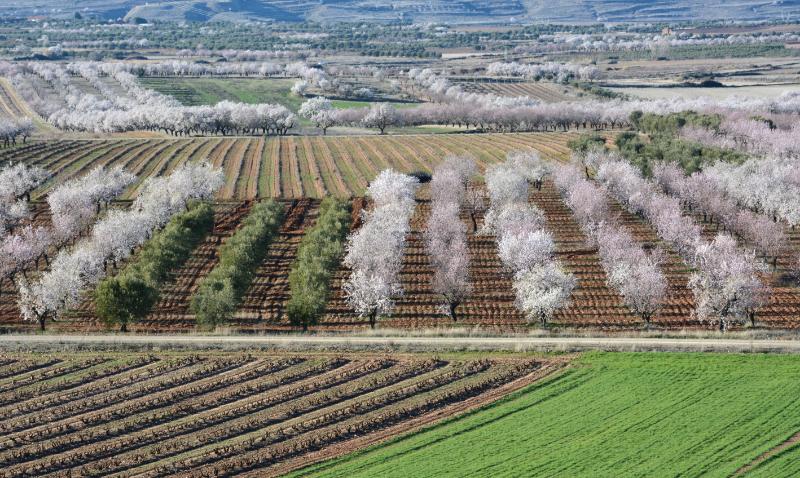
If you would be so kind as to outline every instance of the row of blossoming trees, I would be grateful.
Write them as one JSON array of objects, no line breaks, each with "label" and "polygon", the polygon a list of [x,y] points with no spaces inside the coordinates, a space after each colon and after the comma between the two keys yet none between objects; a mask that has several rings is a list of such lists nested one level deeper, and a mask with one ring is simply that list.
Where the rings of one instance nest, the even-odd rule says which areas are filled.
[{"label": "row of blossoming trees", "polygon": [[[121,132],[140,130],[161,130],[172,135],[205,134],[269,134],[282,135],[295,126],[296,116],[282,104],[248,104],[226,101],[207,106],[183,106],[174,98],[140,86],[135,76],[127,71],[126,64],[86,63],[70,64],[65,68],[58,64],[0,62],[0,73],[10,78],[16,89],[37,112],[55,126],[68,131]],[[81,77],[98,91],[99,95],[83,92],[73,81],[73,77]],[[104,80],[105,76],[115,81],[119,88],[111,88]],[[3,131],[0,122],[0,139]],[[47,87],[39,87],[43,82]]]},{"label": "row of blossoming trees", "polygon": [[[505,162],[488,168],[484,175],[489,204],[481,230],[474,216],[483,208],[483,191],[475,185],[476,164],[468,158],[449,157],[436,168],[431,179],[431,206],[423,241],[432,268],[431,285],[452,321],[472,291],[469,270],[468,227],[461,214],[472,216],[472,233],[495,236],[498,257],[511,278],[517,305],[529,321],[544,324],[569,301],[577,281],[556,259],[555,243],[543,213],[528,201],[532,186],[539,189],[548,174],[592,246],[597,249],[610,287],[618,291],[627,307],[647,324],[667,301],[668,289],[663,267],[665,254],[659,248],[649,252],[634,238],[608,206],[611,198],[650,224],[665,246],[678,254],[692,270],[688,283],[696,303],[695,316],[725,329],[732,323],[752,319],[769,292],[761,277],[768,261],[772,262],[790,246],[781,223],[737,200],[726,184],[739,178],[738,170],[714,169],[687,177],[674,165],[658,165],[651,180],[643,177],[635,167],[612,153],[590,151],[577,163],[552,166],[533,153],[511,153]],[[38,321],[41,327],[80,303],[83,292],[100,283],[98,309],[104,315],[119,317],[121,309],[131,310],[144,303],[153,304],[169,270],[188,258],[191,250],[209,232],[213,214],[209,207],[183,212],[192,199],[209,199],[222,182],[222,173],[203,163],[184,165],[169,176],[147,179],[129,210],[106,207],[133,183],[136,177],[120,169],[99,168],[54,188],[47,198],[53,219],[44,226],[33,220],[28,202],[31,191],[49,178],[45,171],[16,164],[0,170],[0,215],[2,230],[0,273],[18,284],[20,310],[26,319]],[[419,181],[414,177],[388,170],[381,172],[367,190],[373,206],[363,214],[363,225],[344,240],[349,215],[344,204],[325,204],[316,231],[304,241],[303,252],[292,270],[292,320],[305,328],[322,316],[334,267],[340,255],[351,272],[343,287],[351,308],[374,327],[379,316],[392,313],[394,302],[403,292],[400,276]],[[254,207],[244,224],[222,248],[220,265],[205,279],[192,304],[199,322],[214,327],[232,316],[281,221],[282,208],[271,201]],[[719,224],[725,231],[708,241],[686,208]],[[143,244],[147,244],[116,278],[103,280],[113,264],[127,259]]]},{"label": "row of blossoming trees", "polygon": [[[0,272],[3,280],[15,280],[19,293],[18,303],[24,319],[37,321],[43,330],[47,319],[57,320],[66,312],[79,304],[84,292],[95,285],[107,274],[110,265],[126,259],[193,199],[208,199],[223,182],[222,171],[213,169],[207,163],[185,164],[169,176],[150,178],[143,183],[140,193],[129,209],[102,209],[134,182],[135,176],[118,168],[112,169],[97,168],[86,175],[58,186],[47,197],[52,218],[48,225],[40,225],[31,219],[26,195],[48,177],[37,168],[14,165],[0,171],[0,186],[3,190],[2,207],[15,212],[13,224],[5,220],[0,249]],[[41,258],[45,260],[45,269],[38,268]],[[54,259],[48,256],[55,252]]]},{"label": "row of blossoming trees", "polygon": [[[467,225],[461,220],[461,210],[473,217],[473,232],[496,235],[498,253],[507,272],[512,276],[517,305],[530,321],[547,322],[558,309],[567,305],[575,284],[575,278],[563,269],[554,256],[555,247],[551,234],[546,231],[543,213],[528,203],[529,184],[541,184],[545,168],[538,156],[529,154],[511,155],[506,163],[495,166],[485,173],[490,203],[483,229],[478,232],[473,215],[483,207],[482,196],[470,181],[476,172],[476,165],[470,158],[451,157],[436,168],[431,180],[431,211],[423,236],[426,250],[432,269],[431,288],[441,299],[443,307],[449,317],[457,321],[457,309],[471,294]],[[368,318],[374,328],[377,316],[392,313],[395,299],[403,293],[400,275],[405,244],[415,206],[414,194],[418,184],[415,178],[388,170],[382,172],[366,192],[373,199],[373,208],[364,214],[364,225],[349,237],[344,262],[352,270],[344,288],[349,304],[360,315]]]},{"label": "row of blossoming trees", "polygon": [[[590,152],[578,161],[552,167],[533,154],[510,154],[507,162],[488,168],[484,175],[490,204],[481,233],[495,235],[499,259],[512,279],[517,305],[530,321],[547,322],[557,310],[567,305],[577,281],[555,259],[555,245],[542,212],[528,202],[530,186],[540,187],[545,176],[551,174],[557,190],[587,237],[588,245],[597,249],[610,288],[618,291],[628,309],[647,325],[667,302],[669,290],[664,270],[666,252],[658,247],[651,250],[634,238],[609,206],[613,200],[650,224],[665,247],[676,253],[692,271],[687,284],[695,300],[695,317],[725,330],[733,323],[754,322],[757,309],[766,303],[770,291],[763,278],[768,262],[775,264],[778,256],[786,252],[790,244],[782,223],[763,213],[757,204],[740,202],[726,184],[742,179],[740,171],[715,168],[686,177],[676,166],[667,164],[656,166],[653,179],[645,179],[636,168],[613,153]],[[372,185],[369,192],[376,205],[365,217],[365,226],[348,239],[346,263],[353,271],[345,287],[352,308],[374,324],[378,315],[391,313],[394,300],[402,293],[399,274],[410,218],[413,213],[415,180],[387,170]],[[431,212],[423,237],[432,270],[431,289],[441,298],[444,311],[455,321],[458,308],[471,294],[466,226],[460,215],[480,207],[474,199],[471,179],[475,173],[474,163],[464,158],[449,158],[436,169],[431,180]],[[700,214],[723,230],[709,240],[703,237],[700,226],[690,213]],[[769,162],[762,165],[765,177],[776,179]]]},{"label": "row of blossoming trees", "polygon": [[[689,286],[694,296],[696,305],[695,315],[701,319],[717,322],[721,330],[725,330],[732,322],[740,322],[748,317],[753,321],[756,309],[764,303],[768,291],[759,276],[766,265],[756,257],[755,249],[739,247],[735,238],[728,233],[720,232],[709,242],[702,237],[700,227],[695,220],[683,213],[681,197],[686,201],[702,203],[707,211],[717,207],[709,204],[724,198],[716,197],[707,202],[702,197],[688,199],[682,189],[667,180],[668,168],[662,169],[657,176],[668,191],[675,195],[666,194],[654,181],[643,178],[635,167],[611,154],[600,154],[596,159],[597,173],[596,178],[606,192],[622,204],[630,212],[640,216],[652,225],[659,237],[668,245],[694,270],[689,279]],[[746,212],[726,209],[726,214],[732,215],[723,221],[734,222],[741,218],[742,227],[751,228],[750,224],[764,223]],[[691,191],[693,180],[686,182],[686,190]]]}]

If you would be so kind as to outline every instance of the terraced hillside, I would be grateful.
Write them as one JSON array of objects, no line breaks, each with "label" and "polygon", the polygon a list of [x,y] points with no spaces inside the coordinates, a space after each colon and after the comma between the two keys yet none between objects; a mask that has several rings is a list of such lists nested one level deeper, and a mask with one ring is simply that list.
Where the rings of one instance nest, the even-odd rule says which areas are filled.
[{"label": "terraced hillside", "polygon": [[536,0],[464,0],[444,1],[404,0],[392,2],[380,1],[343,0],[320,2],[305,0],[298,1],[280,0],[227,0],[217,1],[203,0],[153,1],[139,0],[84,0],[79,3],[66,3],[53,0],[18,0],[12,3],[0,5],[0,15],[25,16],[51,12],[58,17],[69,18],[76,12],[99,15],[104,18],[133,17],[174,21],[263,20],[268,19],[293,22],[306,20],[321,21],[393,21],[407,19],[419,22],[478,23],[496,23],[514,21],[546,21],[567,23],[598,22],[635,22],[690,21],[720,19],[775,20],[790,18],[796,13],[796,4],[792,2],[765,2],[758,0],[744,0],[734,3],[721,1],[681,0],[677,1],[613,0],[546,1]]}]

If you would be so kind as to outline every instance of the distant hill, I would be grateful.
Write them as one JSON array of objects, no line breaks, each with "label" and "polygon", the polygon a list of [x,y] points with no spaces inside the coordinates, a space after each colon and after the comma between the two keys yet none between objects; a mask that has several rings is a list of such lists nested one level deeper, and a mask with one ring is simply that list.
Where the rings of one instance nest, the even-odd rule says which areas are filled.
[{"label": "distant hill", "polygon": [[314,20],[324,22],[349,21],[394,21],[402,19],[418,22],[478,23],[533,22],[549,21],[561,23],[682,21],[691,20],[800,20],[800,0],[517,0],[224,0],[188,0],[166,1],[123,0],[13,0],[8,2],[0,2],[0,15],[28,16],[37,15],[67,17],[78,11],[85,14],[97,14],[105,18],[141,17],[147,19],[205,21],[232,20],[269,20],[292,21]]}]

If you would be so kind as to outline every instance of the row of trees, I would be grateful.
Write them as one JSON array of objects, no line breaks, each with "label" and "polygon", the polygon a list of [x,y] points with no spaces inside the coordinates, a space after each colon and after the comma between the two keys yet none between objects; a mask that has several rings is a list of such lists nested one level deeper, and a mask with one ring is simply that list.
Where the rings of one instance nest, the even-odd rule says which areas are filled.
[{"label": "row of trees", "polygon": [[[541,104],[507,104],[499,99],[495,102],[483,97],[478,100],[465,97],[457,101],[443,101],[439,103],[427,103],[411,108],[396,109],[390,104],[378,104],[362,108],[336,109],[324,98],[319,97],[308,100],[301,108],[300,114],[313,122],[324,131],[333,126],[358,126],[373,127],[382,131],[389,127],[412,126],[432,124],[473,127],[482,131],[508,132],[576,129],[581,128],[603,129],[632,126],[633,121],[661,117],[664,112],[684,112],[700,109],[738,108],[755,111],[765,111],[772,106],[759,100],[725,105],[706,99],[687,100],[681,99],[650,101],[589,101]],[[689,155],[687,162],[698,161],[703,164],[716,157],[739,158],[741,154],[724,154],[728,151],[717,148],[700,148],[688,142],[674,141],[674,135],[657,135],[670,140],[652,144],[643,141],[635,134],[629,133],[622,136],[619,142],[622,147],[632,151],[647,161],[657,157]],[[687,114],[673,116],[682,122],[687,118],[719,118],[715,116]],[[800,112],[800,97],[795,104]],[[694,158],[695,150],[699,151],[700,158]],[[676,127],[683,126],[679,121]]]},{"label": "row of trees", "polygon": [[283,215],[283,206],[272,200],[256,203],[235,233],[219,248],[219,262],[203,280],[192,299],[191,308],[195,314],[198,325],[202,327],[212,329],[223,323],[233,314],[254,277],[257,269],[266,255],[268,247],[277,234]]},{"label": "row of trees", "polygon": [[136,176],[119,167],[108,169],[101,166],[95,168],[84,176],[67,181],[54,188],[47,196],[47,200],[51,213],[54,235],[57,240],[63,241],[71,239],[89,227],[103,205],[107,205],[135,181]]},{"label": "row of trees", "polygon": [[752,155],[761,156],[796,157],[800,156],[800,121],[795,117],[779,122],[782,118],[777,115],[759,116],[745,115],[740,112],[731,112],[718,128],[712,129],[697,127],[686,127],[681,132],[682,137],[700,143],[722,148],[741,150]]},{"label": "row of trees", "polygon": [[466,157],[449,157],[435,169],[430,185],[431,195],[431,210],[424,236],[425,246],[433,270],[432,289],[443,298],[449,316],[453,321],[457,320],[456,309],[469,295],[471,288],[469,277],[469,257],[466,226],[460,219],[460,212],[468,201],[467,195],[470,179],[478,170],[473,159]]},{"label": "row of trees", "polygon": [[50,174],[38,166],[28,166],[23,163],[15,163],[6,166],[0,170],[0,232],[4,235],[9,230],[13,231],[20,221],[29,216],[28,203],[31,191],[48,179]]},{"label": "row of trees", "polygon": [[86,110],[74,111],[63,109],[55,112],[49,117],[49,121],[58,128],[70,131],[117,132],[144,130],[161,130],[170,134],[179,136],[197,134],[265,134],[284,135],[297,124],[295,115],[282,105],[264,104],[254,105],[224,101],[212,106],[179,107],[157,106],[149,106],[126,110],[121,109],[95,110],[90,107]]},{"label": "row of trees", "polygon": [[28,137],[32,135],[35,130],[33,123],[29,118],[17,119],[6,118],[0,117],[0,139],[4,148],[17,144],[17,140],[21,137],[23,144],[27,142]]},{"label": "row of trees", "polygon": [[689,285],[693,293],[696,305],[695,314],[700,319],[718,323],[721,331],[725,331],[730,323],[741,322],[748,318],[754,322],[756,308],[763,303],[766,290],[758,276],[763,264],[756,259],[754,252],[738,250],[735,240],[728,234],[720,233],[709,243],[702,238],[700,227],[690,218],[683,215],[681,206],[678,200],[659,191],[656,185],[642,177],[632,165],[609,154],[598,155],[597,180],[604,185],[607,191],[633,213],[639,215],[651,223],[660,237],[676,251],[695,271],[690,275]]},{"label": "row of trees", "polygon": [[[14,280],[21,272],[24,278],[27,270],[33,264],[37,264],[42,257],[48,263],[51,249],[56,249],[85,232],[99,212],[102,205],[109,202],[125,189],[136,177],[118,168],[109,171],[98,167],[82,178],[68,181],[57,187],[48,195],[47,199],[51,214],[51,226],[27,224],[15,231],[13,227],[2,238],[0,245],[0,280],[10,279]],[[16,165],[4,171],[16,174],[0,174],[0,183],[13,190],[15,181],[20,191],[29,191],[49,176],[37,167],[29,168],[20,165]],[[18,200],[13,207],[19,211],[16,220],[21,221],[29,217],[26,200]]]},{"label": "row of trees", "polygon": [[367,107],[343,109],[335,109],[328,100],[322,97],[316,97],[305,102],[298,113],[314,122],[316,126],[326,132],[328,128],[336,126],[348,126],[374,128],[383,133],[389,127],[415,126],[432,124],[473,127],[482,131],[507,132],[565,130],[572,128],[613,128],[627,125],[628,106],[608,104],[601,108],[599,104],[585,103],[545,104],[532,107],[505,108],[495,107],[478,107],[469,103],[425,104],[416,107],[397,109],[389,103],[377,103]]},{"label": "row of trees", "polygon": [[[109,171],[99,166],[82,178],[67,181],[53,190],[46,198],[51,212],[51,226],[40,226],[33,224],[28,224],[15,231],[13,226],[8,234],[3,236],[0,246],[0,279],[10,278],[14,280],[19,273],[25,275],[28,268],[43,258],[49,264],[49,251],[73,240],[87,230],[103,205],[108,203],[116,197],[136,178],[118,167]],[[26,186],[28,191],[43,181],[48,175],[37,168],[31,168],[22,174],[28,179],[16,179]],[[14,204],[20,212],[16,220],[28,219],[27,201],[21,200]],[[28,169],[15,166],[17,170]],[[8,186],[12,183],[4,183]]]},{"label": "row of trees", "polygon": [[202,63],[179,60],[169,60],[171,61],[148,62],[73,62],[66,65],[68,69],[73,70],[80,68],[90,68],[97,71],[106,76],[114,76],[123,72],[138,77],[197,77],[220,76],[268,77],[285,76],[295,76],[297,67],[289,65],[305,64],[301,62],[289,64],[256,60],[251,60],[211,63]]},{"label": "row of trees", "polygon": [[371,198],[373,205],[372,210],[363,213],[363,224],[359,230],[348,237],[344,262],[352,271],[343,287],[349,304],[359,316],[368,318],[370,326],[374,328],[378,314],[390,314],[394,306],[393,298],[403,293],[399,278],[406,238],[410,228],[409,222],[415,207],[414,195],[419,183],[416,178],[387,169],[381,172],[370,185],[366,195]]},{"label": "row of trees", "polygon": [[670,163],[656,165],[653,172],[653,179],[663,190],[677,198],[691,209],[702,214],[705,221],[715,222],[724,229],[733,233],[752,246],[766,258],[771,258],[775,267],[779,255],[788,244],[788,238],[783,229],[782,225],[773,221],[768,217],[739,207],[734,200],[725,194],[714,177],[703,172],[696,172],[689,176],[684,176],[682,170]]},{"label": "row of trees", "polygon": [[62,249],[51,263],[49,269],[32,280],[22,277],[16,278],[19,291],[19,307],[25,320],[36,320],[43,330],[47,319],[57,320],[67,310],[79,304],[83,291],[96,285],[106,274],[109,263],[123,260],[130,256],[136,248],[148,240],[155,230],[163,226],[176,214],[186,208],[189,200],[210,198],[223,182],[223,172],[205,163],[184,164],[168,176],[149,178],[143,184],[139,195],[128,210],[111,210],[95,224],[90,235],[72,247]]},{"label": "row of trees", "polygon": [[570,63],[562,63],[548,62],[540,64],[523,64],[516,62],[495,62],[488,65],[486,69],[488,75],[500,77],[520,77],[530,80],[539,81],[543,79],[554,81],[561,83],[566,83],[572,80],[590,81],[600,78],[600,71],[595,65],[582,65]]},{"label": "row of trees", "polygon": [[584,178],[584,172],[573,163],[556,167],[553,176],[556,185],[562,197],[586,235],[590,246],[597,248],[601,259],[601,263],[606,273],[608,285],[619,292],[628,308],[642,319],[646,326],[662,305],[666,294],[667,282],[661,270],[661,265],[663,256],[660,250],[656,249],[648,253],[644,249],[622,225],[617,217],[612,214],[608,207],[606,194],[602,189]]},{"label": "row of trees", "polygon": [[[21,83],[21,92],[32,105],[56,127],[70,131],[88,131],[102,133],[121,132],[139,130],[162,130],[173,135],[206,134],[285,134],[295,126],[296,117],[286,106],[270,104],[247,104],[224,101],[212,106],[184,107],[173,98],[140,86],[135,76],[119,66],[126,64],[87,63],[69,64],[66,69],[56,64],[43,65],[34,63],[29,65],[6,67],[11,72],[15,72],[15,86]],[[34,74],[47,83],[57,95],[56,99],[31,89],[22,71],[26,75]],[[72,83],[70,74],[81,75],[101,93],[101,97],[83,92]],[[102,77],[112,77],[127,93],[122,96],[104,81]]]},{"label": "row of trees", "polygon": [[797,43],[800,39],[800,35],[784,32],[750,32],[734,34],[693,34],[686,32],[668,36],[657,34],[640,32],[611,31],[600,33],[578,33],[570,32],[540,35],[535,39],[515,48],[515,53],[572,52],[613,52],[650,51],[656,54],[666,54],[669,48],[682,47],[715,47],[729,45],[748,45]]},{"label": "row of trees", "polygon": [[220,56],[231,62],[250,62],[263,61],[271,59],[303,59],[310,55],[311,51],[293,50],[256,50],[244,49],[246,50],[231,49],[213,50],[199,46],[193,49],[182,49],[175,52],[176,56],[181,57],[205,57]]},{"label": "row of trees", "polygon": [[576,284],[575,278],[563,269],[554,257],[555,246],[551,234],[545,230],[546,221],[543,212],[529,204],[529,184],[525,173],[532,169],[523,166],[528,162],[533,163],[542,161],[528,155],[526,160],[511,161],[490,167],[485,174],[486,185],[490,200],[490,208],[485,217],[485,232],[494,232],[497,240],[498,255],[506,268],[512,275],[517,305],[529,321],[537,321],[544,326],[557,310],[568,305],[571,294]]},{"label": "row of trees", "polygon": [[705,170],[706,175],[714,180],[717,185],[729,196],[745,207],[783,221],[794,229],[800,222],[800,196],[797,192],[800,187],[800,158],[796,157],[786,158],[771,157],[767,158],[753,158],[738,166],[724,163],[717,163]]},{"label": "row of trees", "polygon": [[311,325],[317,324],[326,307],[332,277],[344,252],[344,242],[350,226],[351,218],[349,203],[329,197],[323,200],[320,205],[319,215],[313,228],[307,231],[299,246],[296,259],[292,266],[289,276],[290,298],[287,304],[287,315],[293,325],[302,327],[304,331]]},{"label": "row of trees", "polygon": [[176,216],[160,231],[146,242],[133,261],[126,265],[117,275],[101,280],[95,292],[95,303],[97,315],[109,326],[117,325],[123,333],[127,330],[129,325],[145,317],[152,309],[160,297],[161,287],[168,278],[171,271],[185,263],[190,258],[192,250],[213,230],[214,220],[214,211],[210,204],[204,202],[195,205],[187,211]]}]

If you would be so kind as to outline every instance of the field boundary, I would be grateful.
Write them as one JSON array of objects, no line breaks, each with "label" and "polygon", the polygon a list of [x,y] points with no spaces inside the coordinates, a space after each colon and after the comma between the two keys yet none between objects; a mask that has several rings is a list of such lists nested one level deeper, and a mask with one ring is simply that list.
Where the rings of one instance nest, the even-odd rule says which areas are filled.
[{"label": "field boundary", "polygon": [[788,449],[800,442],[800,432],[797,432],[787,439],[774,447],[761,454],[753,460],[740,468],[731,476],[735,477],[744,476],[766,461]]},{"label": "field boundary", "polygon": [[569,352],[593,350],[608,351],[662,351],[740,353],[783,353],[800,354],[800,340],[738,339],[711,339],[600,337],[437,337],[411,336],[395,337],[268,335],[239,336],[167,335],[121,335],[117,334],[77,335],[18,335],[0,335],[0,349],[5,348],[40,346],[82,346],[86,345],[109,346],[196,347],[216,346],[221,347],[254,347],[307,350],[312,349],[330,349],[355,350],[364,349],[430,351],[452,350],[519,351],[550,351]]},{"label": "field boundary", "polygon": [[436,426],[459,419],[473,411],[493,404],[530,385],[565,369],[575,357],[574,354],[560,357],[545,359],[540,367],[529,374],[479,395],[431,412],[416,418],[385,429],[377,433],[351,439],[289,461],[274,469],[260,470],[268,477],[281,476],[324,461],[340,457],[355,452],[365,452],[373,447],[393,441],[398,441],[412,434],[423,430],[432,425]]}]

